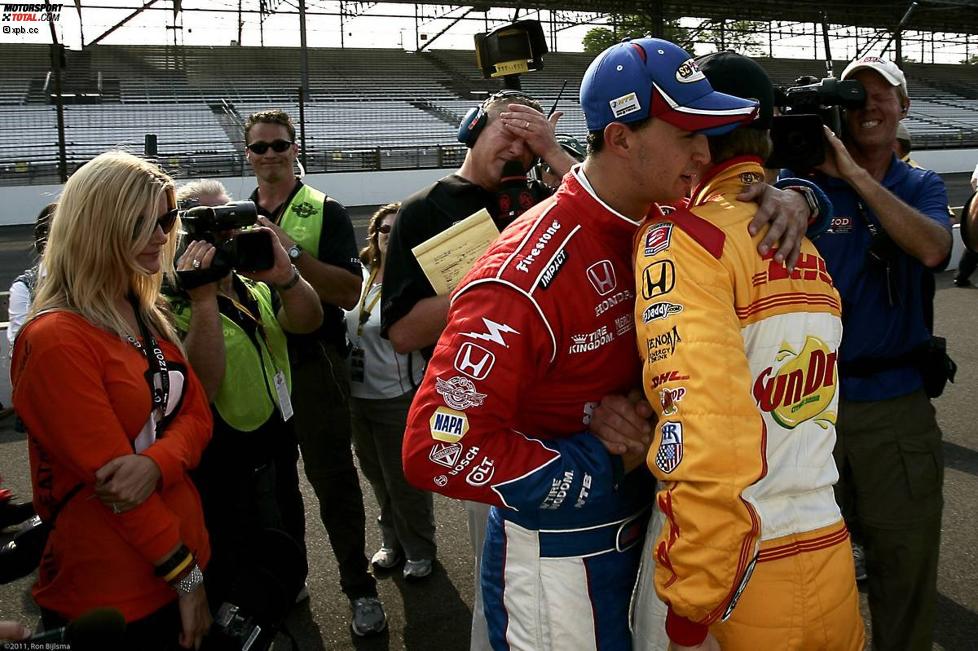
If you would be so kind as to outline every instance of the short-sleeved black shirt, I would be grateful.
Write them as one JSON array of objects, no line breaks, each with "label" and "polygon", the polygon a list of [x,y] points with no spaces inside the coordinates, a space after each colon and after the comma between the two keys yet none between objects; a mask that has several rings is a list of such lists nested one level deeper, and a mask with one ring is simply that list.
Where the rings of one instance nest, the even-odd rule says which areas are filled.
[{"label": "short-sleeved black shirt", "polygon": [[[359,277],[361,272],[353,226],[345,207],[334,199],[327,197],[324,206],[321,232],[318,252],[308,252],[315,255],[319,261],[348,270]],[[316,338],[342,349],[346,344],[345,326],[342,308],[323,302],[324,318],[323,324],[317,332],[310,335],[288,334],[290,343],[298,343]],[[257,187],[249,199],[256,204],[258,214],[265,217],[274,223],[278,223],[285,208],[304,184],[298,179],[294,190],[280,206],[276,207],[274,213],[258,203],[258,192]]]},{"label": "short-sleeved black shirt", "polygon": [[[490,213],[500,230],[509,224],[498,222],[497,195],[455,174],[451,174],[414,194],[403,202],[389,240],[382,290],[382,336],[386,337],[390,326],[409,313],[420,300],[435,296],[435,292],[411,251],[413,247],[431,238],[457,222],[484,208]],[[542,184],[535,182],[530,187],[537,202],[549,195],[550,191]]]}]

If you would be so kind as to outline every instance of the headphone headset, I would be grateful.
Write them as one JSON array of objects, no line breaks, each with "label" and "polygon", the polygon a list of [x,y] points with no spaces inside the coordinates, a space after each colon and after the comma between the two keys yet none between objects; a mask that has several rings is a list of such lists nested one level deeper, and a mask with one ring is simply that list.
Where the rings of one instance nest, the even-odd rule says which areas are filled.
[{"label": "headphone headset", "polygon": [[481,132],[488,123],[488,114],[486,108],[496,100],[511,97],[517,97],[527,99],[532,99],[522,91],[509,89],[497,92],[486,98],[480,106],[471,108],[463,118],[459,126],[457,137],[459,142],[465,144],[468,148],[472,148]]}]

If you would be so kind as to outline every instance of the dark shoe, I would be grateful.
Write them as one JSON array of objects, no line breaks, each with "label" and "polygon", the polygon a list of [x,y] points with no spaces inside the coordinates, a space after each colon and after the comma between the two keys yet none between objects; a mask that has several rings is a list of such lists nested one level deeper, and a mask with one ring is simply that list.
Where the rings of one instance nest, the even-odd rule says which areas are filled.
[{"label": "dark shoe", "polygon": [[351,601],[352,614],[351,627],[353,633],[360,637],[377,634],[383,631],[387,625],[386,616],[382,605],[377,597],[362,597]]},{"label": "dark shoe", "polygon": [[432,571],[432,559],[409,560],[405,562],[403,570],[403,577],[407,580],[419,580],[430,575]]},{"label": "dark shoe", "polygon": [[955,277],[952,283],[957,287],[973,287],[972,283],[969,279],[965,278],[959,278]]}]

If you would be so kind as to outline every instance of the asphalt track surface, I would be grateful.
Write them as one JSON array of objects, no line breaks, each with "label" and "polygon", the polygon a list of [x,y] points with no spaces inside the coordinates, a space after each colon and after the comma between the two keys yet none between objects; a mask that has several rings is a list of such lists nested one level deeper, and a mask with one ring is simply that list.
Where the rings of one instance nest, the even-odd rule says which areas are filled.
[{"label": "asphalt track surface", "polygon": [[[341,591],[335,562],[319,517],[315,495],[303,476],[302,489],[306,502],[310,600],[295,607],[286,624],[302,650],[364,649],[467,650],[473,592],[471,555],[462,504],[436,495],[434,503],[437,526],[438,558],[433,575],[419,583],[406,583],[397,572],[377,576],[380,595],[388,615],[389,629],[377,637],[360,639],[349,631],[349,605]],[[935,309],[937,333],[948,338],[950,353],[959,365],[957,380],[935,403],[943,432],[946,470],[937,621],[934,649],[971,651],[978,649],[978,402],[973,397],[978,381],[978,289],[955,288],[949,272],[938,275]],[[24,499],[31,493],[25,437],[13,431],[11,417],[0,421],[0,472],[4,484]],[[39,614],[29,594],[32,576],[0,587],[0,618],[36,623]],[[0,229],[0,285],[5,287],[24,265],[29,231],[18,227]],[[378,510],[368,484],[362,481],[367,517],[367,554],[371,554],[381,544],[378,530],[374,523]],[[965,196],[966,178],[949,179],[952,203],[959,206]],[[361,239],[368,209],[352,209],[351,213]],[[281,636],[273,648],[281,650],[291,648]],[[862,606],[869,633],[865,595]]]}]

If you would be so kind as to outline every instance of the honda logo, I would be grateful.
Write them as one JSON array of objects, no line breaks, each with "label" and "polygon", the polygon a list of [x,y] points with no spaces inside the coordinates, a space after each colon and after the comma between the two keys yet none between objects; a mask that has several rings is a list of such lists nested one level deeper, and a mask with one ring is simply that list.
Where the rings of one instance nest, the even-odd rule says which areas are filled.
[{"label": "honda logo", "polygon": [[454,363],[455,369],[464,374],[476,380],[481,380],[488,376],[491,370],[495,360],[494,354],[483,347],[467,342],[462,345],[457,354]]},{"label": "honda logo", "polygon": [[673,289],[675,282],[675,268],[672,260],[664,260],[652,264],[646,267],[643,272],[642,283],[642,290],[643,298],[649,299],[669,293]]},{"label": "honda logo", "polygon": [[595,290],[600,296],[604,296],[614,291],[617,285],[615,273],[612,264],[609,260],[602,260],[590,266],[587,270],[587,274],[588,278]]}]

